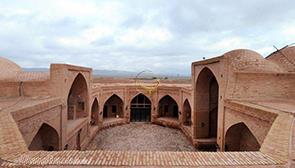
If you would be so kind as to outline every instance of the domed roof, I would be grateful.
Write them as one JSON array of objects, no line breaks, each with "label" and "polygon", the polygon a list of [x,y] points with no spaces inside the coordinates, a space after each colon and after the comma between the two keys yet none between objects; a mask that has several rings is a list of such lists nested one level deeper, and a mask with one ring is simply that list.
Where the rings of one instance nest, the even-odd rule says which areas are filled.
[{"label": "domed roof", "polygon": [[268,60],[277,64],[283,69],[288,72],[295,72],[295,46],[288,46],[290,47],[286,47],[278,51],[276,51],[267,57],[265,58]]},{"label": "domed roof", "polygon": [[15,63],[5,58],[1,57],[0,58],[0,80],[3,80],[16,78],[18,73],[22,71],[21,67]]},{"label": "domed roof", "polygon": [[263,56],[256,52],[251,50],[243,49],[236,49],[238,50],[233,50],[224,54],[224,57],[229,60],[228,62],[230,67],[232,67],[234,71],[255,72],[282,72],[283,70],[276,64],[270,61],[266,60]]}]

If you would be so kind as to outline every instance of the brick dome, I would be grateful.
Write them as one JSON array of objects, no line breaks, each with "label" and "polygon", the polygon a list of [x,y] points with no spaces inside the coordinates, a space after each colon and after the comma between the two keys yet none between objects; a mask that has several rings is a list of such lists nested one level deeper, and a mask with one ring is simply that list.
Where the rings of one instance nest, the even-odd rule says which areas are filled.
[{"label": "brick dome", "polygon": [[243,49],[239,49],[237,50],[233,50],[224,54],[224,58],[228,59],[229,67],[230,65],[233,71],[253,72],[281,72],[283,71],[280,66],[270,61],[266,60],[263,56],[256,52],[251,50]]},{"label": "brick dome", "polygon": [[16,78],[19,72],[22,72],[22,70],[20,66],[13,62],[5,58],[1,57],[0,58],[0,80],[3,80]]},{"label": "brick dome", "polygon": [[287,47],[278,51],[275,52],[270,55],[271,56],[266,57],[266,59],[277,64],[283,69],[288,72],[295,72],[295,56],[294,58],[295,52],[295,46],[290,46],[292,47]]}]

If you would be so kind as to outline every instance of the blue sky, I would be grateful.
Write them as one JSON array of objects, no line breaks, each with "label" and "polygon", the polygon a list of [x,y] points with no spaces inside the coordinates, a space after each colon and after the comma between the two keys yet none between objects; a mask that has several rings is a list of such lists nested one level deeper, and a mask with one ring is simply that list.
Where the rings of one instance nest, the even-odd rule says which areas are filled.
[{"label": "blue sky", "polygon": [[275,50],[272,46],[282,47],[295,41],[295,1],[277,0],[250,0],[228,1],[213,0],[209,1],[201,0],[88,0],[18,0],[1,0],[0,5],[0,55],[9,58],[23,67],[49,67],[50,63],[68,63],[91,67],[95,69],[102,69],[132,71],[150,70],[155,73],[184,74],[190,74],[190,68],[191,62],[220,55],[230,50],[240,48],[252,49],[266,56]]}]

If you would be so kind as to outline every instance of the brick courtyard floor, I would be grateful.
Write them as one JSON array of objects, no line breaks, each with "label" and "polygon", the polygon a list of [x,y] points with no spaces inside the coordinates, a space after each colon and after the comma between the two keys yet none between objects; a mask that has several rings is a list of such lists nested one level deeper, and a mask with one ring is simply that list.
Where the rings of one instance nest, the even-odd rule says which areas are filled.
[{"label": "brick courtyard floor", "polygon": [[196,150],[180,130],[169,128],[147,123],[131,123],[129,124],[113,127],[100,131],[90,144],[87,149],[90,150],[105,150],[128,151],[196,151]]}]

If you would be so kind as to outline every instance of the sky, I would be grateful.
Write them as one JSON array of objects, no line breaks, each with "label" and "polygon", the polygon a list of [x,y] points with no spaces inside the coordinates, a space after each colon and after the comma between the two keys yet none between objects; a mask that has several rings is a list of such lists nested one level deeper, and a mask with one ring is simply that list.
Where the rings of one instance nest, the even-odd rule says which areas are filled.
[{"label": "sky", "polygon": [[4,0],[0,0],[0,56],[10,59],[23,67],[48,68],[51,63],[66,63],[90,67],[94,69],[119,70],[139,72],[143,70],[148,70],[154,73],[182,75],[189,75],[192,62],[221,55],[231,50],[243,48],[254,50],[265,56],[275,51],[273,45],[279,48],[295,42],[295,0],[288,0],[221,0],[108,0]]}]

